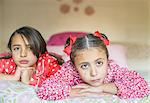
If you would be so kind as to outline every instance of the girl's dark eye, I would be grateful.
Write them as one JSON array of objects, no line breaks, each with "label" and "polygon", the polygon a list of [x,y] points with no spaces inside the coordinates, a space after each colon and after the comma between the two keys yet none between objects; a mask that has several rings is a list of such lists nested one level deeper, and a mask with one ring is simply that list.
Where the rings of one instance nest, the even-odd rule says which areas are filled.
[{"label": "girl's dark eye", "polygon": [[103,65],[103,62],[101,61],[97,61],[96,63],[96,67],[97,65],[98,67]]},{"label": "girl's dark eye", "polygon": [[21,49],[19,47],[15,47],[14,49],[13,47],[13,51],[19,51]]},{"label": "girl's dark eye", "polygon": [[80,68],[84,69],[88,69],[88,65],[86,64],[84,64],[80,66],[82,67]]}]

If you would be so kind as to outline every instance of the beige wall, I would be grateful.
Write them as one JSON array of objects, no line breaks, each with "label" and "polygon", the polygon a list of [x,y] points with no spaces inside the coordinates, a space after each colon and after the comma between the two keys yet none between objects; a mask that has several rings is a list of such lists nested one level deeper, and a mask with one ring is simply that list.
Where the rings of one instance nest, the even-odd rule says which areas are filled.
[{"label": "beige wall", "polygon": [[[148,43],[150,46],[150,0],[149,2],[149,31],[148,36],[149,34],[149,39]],[[150,64],[150,57],[149,55],[148,63]],[[150,71],[150,65],[148,65],[149,71]],[[150,72],[149,73],[149,78],[150,76]],[[150,54],[150,53],[149,52],[149,54]]]},{"label": "beige wall", "polygon": [[2,33],[2,0],[0,0],[0,36]]},{"label": "beige wall", "polygon": [[[138,45],[132,46],[131,44],[130,49],[130,51],[128,48],[128,55],[131,55],[129,56],[128,57],[128,63],[129,67],[130,67],[135,70],[136,70],[140,71],[138,72],[145,71],[146,75],[145,73],[146,76],[148,73],[150,79],[150,2],[149,0],[145,1],[148,3],[146,3],[147,7],[146,5],[147,9],[147,14],[148,20],[145,21],[147,21],[147,25],[148,29],[147,36],[143,35],[141,35],[146,37],[144,37],[145,39],[145,41],[147,45]],[[137,37],[139,36],[138,34],[136,38],[138,41],[139,38],[139,41],[141,44],[144,40],[140,40],[140,38]],[[144,22],[144,19],[143,20]]]},{"label": "beige wall", "polygon": [[[2,8],[3,4],[2,6],[3,0],[0,0],[0,44],[2,44],[1,40],[2,36],[2,24],[3,26],[2,17],[2,12],[3,12]],[[2,51],[1,47],[0,50],[1,51]]]},{"label": "beige wall", "polygon": [[150,43],[150,0],[149,3],[149,35],[148,33],[149,37],[149,45]]},{"label": "beige wall", "polygon": [[[76,4],[73,4],[72,0],[60,0],[59,2],[56,0],[4,0],[3,9],[4,14],[3,17],[4,24],[3,25],[3,35],[2,44],[6,44],[11,33],[17,28],[24,25],[28,25],[32,26],[36,28],[43,33],[44,38],[47,39],[49,36],[51,34],[64,31],[85,31],[94,32],[95,30],[99,30],[105,33],[110,37],[111,41],[120,42],[126,42],[139,43],[141,40],[140,44],[143,43],[147,43],[148,37],[148,9],[147,0],[91,0],[85,0],[79,5],[80,11],[76,13],[72,11],[68,14],[64,15],[59,12],[59,8],[60,4],[66,3],[72,6],[71,11],[75,5]],[[84,8],[89,5],[95,7],[96,12],[93,16],[88,16],[84,14]],[[2,47],[3,50],[5,50],[5,47]]]},{"label": "beige wall", "polygon": [[[74,0],[0,0],[0,10],[3,12],[0,12],[0,32],[4,38],[0,38],[0,48],[1,46],[0,52],[6,51],[6,46],[9,38],[13,31],[18,28],[25,25],[29,25],[34,27],[40,31],[45,39],[47,41],[48,37],[54,33],[65,31],[81,31],[94,32],[95,30],[99,30],[104,33],[106,33],[112,42],[118,42],[136,44],[150,44],[150,0],[85,0],[79,5],[75,5],[72,1]],[[139,49],[140,46],[137,46],[138,50],[135,54],[131,52],[131,56],[129,61],[129,66],[133,67],[133,69],[139,69],[148,70],[150,59],[147,59],[147,54],[143,53],[144,57],[140,61],[137,55],[145,50]],[[66,3],[71,6],[71,11],[67,14],[61,14],[59,10],[59,6],[64,3]],[[84,8],[89,5],[95,7],[95,14],[91,16],[87,16],[84,12]],[[79,7],[79,12],[73,12],[73,7],[77,7],[75,6]],[[132,46],[129,50],[132,51]]]}]

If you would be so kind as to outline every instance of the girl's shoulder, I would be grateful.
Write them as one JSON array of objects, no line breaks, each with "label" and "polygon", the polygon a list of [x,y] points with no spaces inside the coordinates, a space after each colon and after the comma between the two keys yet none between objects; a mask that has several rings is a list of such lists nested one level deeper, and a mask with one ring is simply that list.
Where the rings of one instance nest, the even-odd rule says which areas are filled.
[{"label": "girl's shoulder", "polygon": [[13,59],[14,58],[2,58],[1,60],[0,58],[0,63],[4,64],[2,65],[6,64],[10,65],[11,64],[16,65]]},{"label": "girl's shoulder", "polygon": [[109,61],[108,59],[108,72],[112,73],[111,72],[119,73],[123,73],[131,71],[131,70],[128,69],[130,68],[121,66],[120,65],[115,62],[115,61],[110,59]]},{"label": "girl's shoulder", "polygon": [[71,60],[69,60],[65,62],[62,64],[62,67],[75,69],[75,67]]},{"label": "girl's shoulder", "polygon": [[66,78],[70,78],[70,81],[72,78],[74,82],[77,83],[82,82],[82,81],[79,74],[71,60],[70,60],[66,61],[66,62],[62,64],[60,71],[62,71],[62,74],[64,74],[68,77]]},{"label": "girl's shoulder", "polygon": [[110,67],[115,66],[120,66],[112,59],[108,59],[108,64]]},{"label": "girl's shoulder", "polygon": [[56,62],[60,65],[62,65],[64,62],[64,60],[63,60],[61,55],[57,54],[58,53],[45,52],[45,53],[40,55],[38,59],[38,62],[41,62],[43,59],[43,61],[47,61],[48,63],[52,62]]},{"label": "girl's shoulder", "polygon": [[[37,67],[38,71],[40,68],[40,71],[42,71],[41,68],[46,68],[44,67],[51,69],[49,70],[54,72],[54,73],[58,70],[60,69],[60,65],[58,63],[57,59],[49,54],[48,52],[43,53],[45,54],[41,54],[37,62]],[[53,73],[52,72],[52,74],[53,74]]]},{"label": "girl's shoulder", "polygon": [[9,58],[7,59],[0,59],[0,72],[10,74],[14,74],[16,69],[16,65],[13,59],[14,58]]},{"label": "girl's shoulder", "polygon": [[124,67],[120,67],[114,60],[110,59],[108,61],[108,71],[110,72],[114,71],[113,72],[117,71],[121,69],[124,69]]},{"label": "girl's shoulder", "polygon": [[[52,56],[47,52],[45,52],[45,53],[40,55],[38,59],[39,61],[43,60],[45,60],[43,61],[48,60],[51,62],[58,59],[56,59],[56,58]],[[51,60],[52,61],[50,61],[50,60]]]}]

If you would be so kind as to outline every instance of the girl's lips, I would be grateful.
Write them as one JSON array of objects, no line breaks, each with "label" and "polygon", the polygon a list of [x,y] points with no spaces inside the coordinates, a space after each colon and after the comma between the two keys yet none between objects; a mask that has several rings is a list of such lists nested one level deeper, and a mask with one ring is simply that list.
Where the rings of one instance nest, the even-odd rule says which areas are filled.
[{"label": "girl's lips", "polygon": [[90,80],[93,82],[102,82],[102,79],[97,79],[95,80]]},{"label": "girl's lips", "polygon": [[28,64],[29,61],[27,60],[22,60],[18,62],[21,64]]}]

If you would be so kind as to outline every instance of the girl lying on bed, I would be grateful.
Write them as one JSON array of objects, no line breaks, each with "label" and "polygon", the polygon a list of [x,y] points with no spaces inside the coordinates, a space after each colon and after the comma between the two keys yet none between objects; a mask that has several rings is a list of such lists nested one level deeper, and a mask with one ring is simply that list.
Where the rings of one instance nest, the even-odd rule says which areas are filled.
[{"label": "girl lying on bed", "polygon": [[12,54],[1,58],[0,59],[0,80],[9,80],[20,81],[26,84],[37,85],[39,85],[51,75],[52,75],[60,69],[60,65],[58,63],[57,59],[49,54],[46,49],[46,43],[43,38],[39,31],[31,27],[25,26],[16,30],[11,36],[8,43],[8,48],[10,49],[11,53]]},{"label": "girl lying on bed", "polygon": [[68,61],[62,65],[62,68],[55,74],[45,81],[41,85],[36,92],[39,97],[39,98],[47,100],[55,100],[64,99],[68,97],[76,97],[87,96],[110,94],[119,96],[121,98],[141,98],[149,94],[148,84],[139,74],[134,71],[130,71],[126,68],[121,67],[114,62],[113,60],[109,60],[108,58],[109,56],[108,51],[106,45],[108,45],[109,41],[105,35],[98,32],[95,32],[95,34],[87,34],[86,36],[78,38],[74,37],[70,37],[67,41],[66,46],[64,51],[69,55],[70,55],[71,61]]}]

